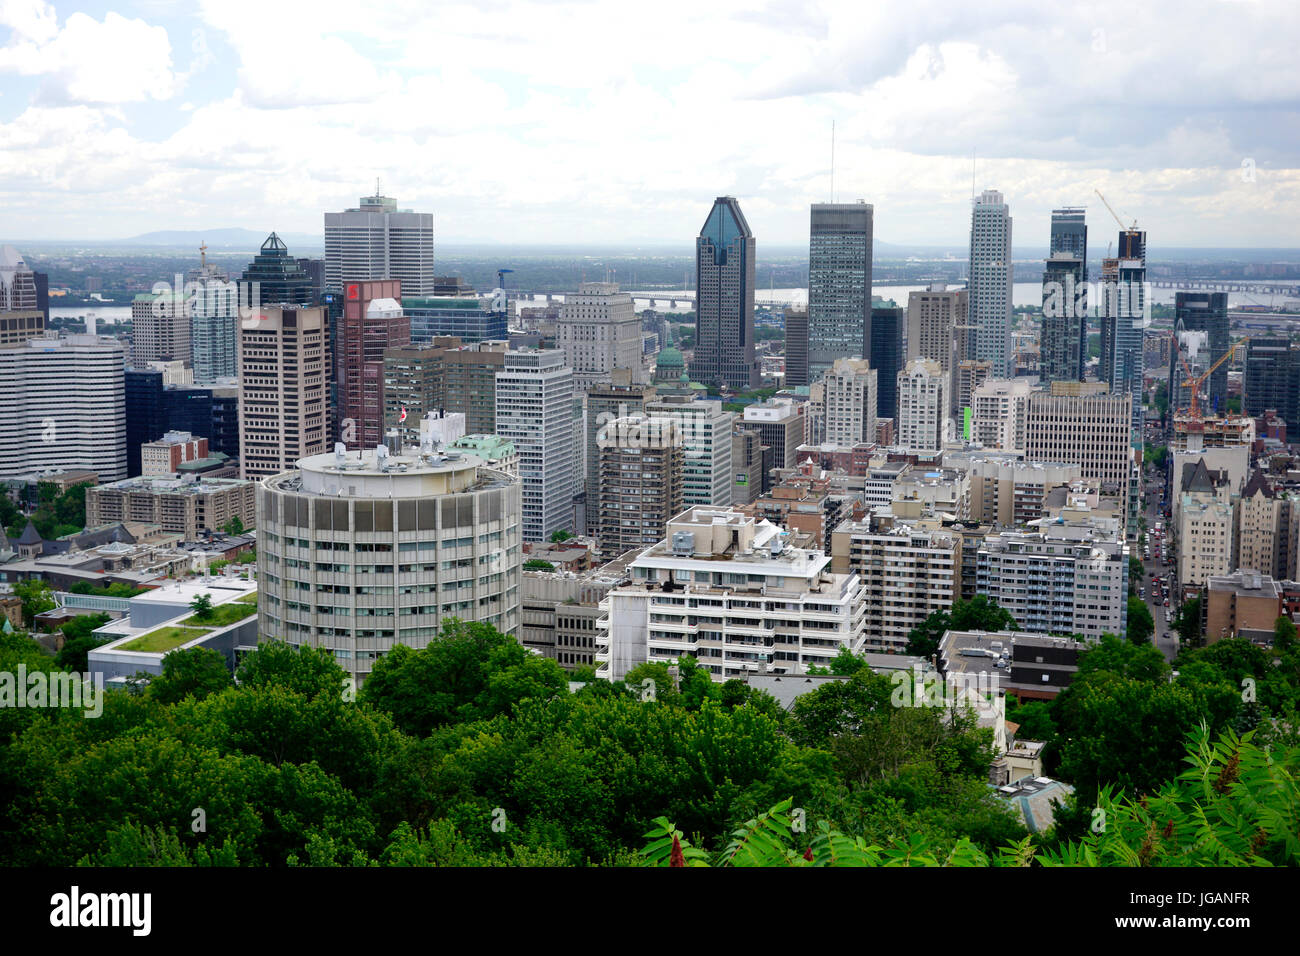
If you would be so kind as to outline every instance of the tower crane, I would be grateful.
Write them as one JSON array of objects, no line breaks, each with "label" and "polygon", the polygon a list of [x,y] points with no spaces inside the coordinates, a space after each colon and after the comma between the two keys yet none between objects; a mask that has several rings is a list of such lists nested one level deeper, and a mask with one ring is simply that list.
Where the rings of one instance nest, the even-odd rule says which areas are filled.
[{"label": "tower crane", "polygon": [[1182,365],[1186,379],[1185,385],[1189,386],[1191,393],[1191,403],[1190,407],[1191,417],[1195,419],[1201,419],[1199,403],[1199,390],[1202,384],[1221,366],[1235,355],[1237,348],[1245,346],[1251,339],[1247,335],[1231,345],[1228,350],[1213,363],[1199,376],[1193,376],[1184,355],[1179,349],[1178,357]]},{"label": "tower crane", "polygon": [[1098,189],[1094,190],[1123,232],[1133,232],[1138,231],[1138,226],[1137,221],[1135,218],[1131,227],[1126,227],[1120,217]]}]

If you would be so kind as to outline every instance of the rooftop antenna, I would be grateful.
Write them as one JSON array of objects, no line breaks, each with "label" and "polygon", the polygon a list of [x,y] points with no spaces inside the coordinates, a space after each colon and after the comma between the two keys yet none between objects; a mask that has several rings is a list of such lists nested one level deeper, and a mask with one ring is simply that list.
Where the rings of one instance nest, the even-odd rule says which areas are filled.
[{"label": "rooftop antenna", "polygon": [[204,239],[199,248],[201,259],[201,267],[206,268],[206,249],[208,248]]},{"label": "rooftop antenna", "polygon": [[976,150],[973,146],[972,153],[972,185],[971,198],[973,203],[975,198],[976,168]]},{"label": "rooftop antenna", "polygon": [[833,205],[835,200],[834,181],[835,153],[835,122],[833,118],[832,123],[831,152],[831,170],[830,174],[831,196],[831,201]]},{"label": "rooftop antenna", "polygon": [[375,192],[376,197],[382,196],[381,195],[380,183],[380,179],[377,175],[376,180],[376,194]]}]

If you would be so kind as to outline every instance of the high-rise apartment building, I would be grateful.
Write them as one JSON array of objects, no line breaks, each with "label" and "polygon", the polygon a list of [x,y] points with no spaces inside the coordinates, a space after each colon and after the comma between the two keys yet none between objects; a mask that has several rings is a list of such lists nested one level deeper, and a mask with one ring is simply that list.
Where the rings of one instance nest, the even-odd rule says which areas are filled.
[{"label": "high-rise apartment building", "polygon": [[974,394],[981,385],[993,377],[992,364],[986,361],[965,360],[959,362],[955,370],[956,394],[955,399],[951,404],[955,419],[964,426],[966,409],[971,409],[973,414]]},{"label": "high-rise apartment building", "polygon": [[1053,209],[1051,221],[1049,255],[1045,262],[1042,294],[1041,357],[1041,381],[1046,384],[1052,381],[1083,381],[1088,357],[1087,248],[1087,231],[1084,208]]},{"label": "high-rise apartment building", "polygon": [[820,377],[839,358],[871,358],[873,220],[873,207],[861,201],[857,203],[816,203],[811,206],[809,269],[808,338],[809,344],[809,373],[812,378]]},{"label": "high-rise apartment building", "polygon": [[732,504],[733,471],[732,462],[732,432],[736,416],[722,408],[722,402],[713,400],[698,400],[692,395],[662,395],[645,404],[645,414],[652,417],[666,417],[676,421],[681,431],[684,449],[683,476],[683,498],[685,507],[702,506],[726,507]]},{"label": "high-rise apartment building", "polygon": [[1115,487],[1122,501],[1127,502],[1131,475],[1131,449],[1130,436],[1133,396],[1127,393],[1111,394],[1103,383],[1059,383],[1053,383],[1050,392],[1032,392],[1029,397],[1025,433],[1026,459],[1039,461],[1076,462],[1081,466],[1081,477],[1098,479]]},{"label": "high-rise apartment building", "polygon": [[325,287],[328,292],[342,292],[346,283],[365,280],[394,279],[400,281],[407,296],[430,296],[435,295],[433,214],[397,209],[396,199],[377,194],[359,199],[359,206],[340,213],[324,213],[325,245]]},{"label": "high-rise apartment building", "polygon": [[263,478],[291,470],[299,460],[326,451],[327,321],[324,307],[305,308],[265,305],[254,315],[241,320],[239,377],[240,477]]},{"label": "high-rise apartment building", "polygon": [[971,399],[972,417],[972,439],[982,444],[987,448],[1011,451],[1024,451],[1028,404],[1032,386],[1026,378],[1009,380],[987,380],[975,389]]},{"label": "high-rise apartment building", "polygon": [[789,388],[811,385],[809,362],[809,322],[807,310],[786,307],[784,315],[785,331],[785,372],[784,385]]},{"label": "high-rise apartment building", "polygon": [[189,301],[192,363],[195,383],[206,384],[235,379],[238,369],[239,289],[225,271],[206,261],[206,246],[200,246],[201,264],[186,275],[186,296]]},{"label": "high-rise apartment building", "polygon": [[697,239],[696,252],[697,276],[697,324],[690,378],[713,387],[725,385],[735,391],[758,388],[761,378],[755,355],[753,323],[756,241],[734,197],[718,197]]},{"label": "high-rise apartment building", "polygon": [[339,339],[332,347],[339,408],[340,438],[351,449],[376,447],[384,441],[385,398],[384,356],[387,349],[400,349],[410,345],[410,321],[402,312],[400,280],[384,280],[347,282],[343,293],[344,307],[339,327]]},{"label": "high-rise apartment building", "polygon": [[567,295],[555,328],[555,345],[564,352],[568,363],[574,369],[575,383],[579,389],[610,381],[613,369],[630,369],[636,382],[643,381],[641,354],[641,324],[635,313],[632,297],[613,282],[582,282],[576,294]]},{"label": "high-rise apartment building", "polygon": [[574,414],[574,382],[572,369],[565,364],[565,356],[559,349],[505,352],[503,368],[496,374],[496,434],[513,443],[519,454],[522,486],[522,540],[530,542],[547,540],[555,530],[572,530],[574,520],[573,499],[580,485],[581,455]]},{"label": "high-rise apartment building", "polygon": [[585,491],[588,502],[595,503],[599,491],[600,455],[598,440],[601,430],[610,423],[618,419],[643,415],[645,403],[656,396],[656,386],[636,383],[631,369],[620,369],[613,372],[609,383],[593,385],[585,390],[584,426],[585,440]]},{"label": "high-rise apartment building", "polygon": [[[1227,292],[1175,292],[1175,327],[1181,327],[1187,331],[1203,331],[1207,333],[1209,354],[1206,358],[1206,367],[1216,361],[1228,351],[1230,345]],[[1202,407],[1207,414],[1227,414],[1227,379],[1230,363],[1226,362],[1212,373],[1206,385],[1206,398]]]},{"label": "high-rise apartment building", "polygon": [[969,324],[975,327],[974,350],[967,358],[990,361],[997,377],[1012,374],[1012,219],[1002,194],[995,190],[984,190],[973,204],[969,259]]},{"label": "high-rise apartment building", "polygon": [[273,231],[261,246],[259,252],[241,276],[241,284],[257,283],[240,291],[243,301],[253,313],[248,318],[254,318],[257,305],[310,306],[315,304],[311,277],[289,253],[287,247]]},{"label": "high-rise apartment building", "polygon": [[605,600],[609,615],[598,623],[597,677],[619,681],[638,663],[669,662],[692,654],[717,682],[773,667],[792,674],[805,673],[810,665],[825,666],[844,648],[860,652],[866,612],[857,575],[831,572],[829,554],[789,547],[777,525],[729,509],[694,507],[670,520],[665,539],[642,552],[628,567],[631,583],[610,590]]},{"label": "high-rise apartment building", "polygon": [[0,478],[56,468],[76,468],[94,471],[103,482],[127,478],[125,399],[125,351],[120,340],[92,335],[72,335],[59,338],[34,338],[14,347],[0,349],[0,409],[4,409],[4,421],[0,431]]},{"label": "high-rise apartment building", "polygon": [[928,290],[910,292],[908,301],[905,361],[909,362],[919,357],[937,361],[950,378],[950,391],[954,404],[949,413],[956,415],[961,410],[955,404],[958,392],[957,369],[959,363],[968,359],[971,346],[969,331],[969,291],[965,289],[946,290],[943,283],[933,283]]},{"label": "high-rise apartment building", "polygon": [[627,551],[644,549],[663,539],[667,522],[682,511],[682,478],[683,452],[680,430],[672,419],[636,416],[616,419],[601,429],[598,445],[599,489],[588,522],[594,529],[604,560],[612,560]]},{"label": "high-rise apartment building", "polygon": [[1118,257],[1102,259],[1102,301],[1099,305],[1101,332],[1100,380],[1106,382],[1114,393],[1135,393],[1137,397],[1132,408],[1131,441],[1138,448],[1142,440],[1142,392],[1144,376],[1143,332],[1148,322],[1149,303],[1146,290],[1146,232],[1123,229],[1119,234]]},{"label": "high-rise apartment building", "polygon": [[848,448],[862,442],[874,443],[876,439],[877,403],[879,371],[871,367],[865,359],[842,359],[834,361],[824,380],[824,413],[825,443]]},{"label": "high-rise apartment building", "polygon": [[797,450],[806,440],[805,405],[786,398],[774,398],[770,400],[751,404],[745,407],[742,417],[743,427],[758,430],[763,445],[771,448],[771,463],[763,478],[763,491],[770,489],[771,478],[770,470],[795,467]]},{"label": "high-rise apartment building", "polygon": [[899,402],[897,444],[910,450],[936,452],[942,449],[948,422],[947,377],[937,362],[927,359],[915,359],[898,376]]},{"label": "high-rise apartment building", "polygon": [[371,671],[375,661],[398,644],[418,649],[428,645],[448,619],[487,622],[506,634],[519,633],[521,553],[519,482],[467,454],[451,461],[428,447],[402,455],[380,455],[377,449],[351,454],[308,455],[294,470],[272,476],[257,486],[259,638],[326,649],[359,685]]}]

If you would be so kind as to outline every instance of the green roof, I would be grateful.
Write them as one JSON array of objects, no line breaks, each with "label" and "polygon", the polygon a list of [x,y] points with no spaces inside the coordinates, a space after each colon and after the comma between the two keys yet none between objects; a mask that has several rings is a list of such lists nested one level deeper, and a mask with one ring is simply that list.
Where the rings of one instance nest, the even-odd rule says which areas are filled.
[{"label": "green roof", "polygon": [[403,297],[401,301],[403,309],[437,308],[444,309],[483,310],[482,301],[476,298],[458,297],[436,298],[427,297],[413,298]]}]

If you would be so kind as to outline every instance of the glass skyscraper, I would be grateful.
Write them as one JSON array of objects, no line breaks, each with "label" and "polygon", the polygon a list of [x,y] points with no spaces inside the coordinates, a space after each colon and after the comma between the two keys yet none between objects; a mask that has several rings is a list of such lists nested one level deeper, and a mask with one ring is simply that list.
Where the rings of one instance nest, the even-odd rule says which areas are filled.
[{"label": "glass skyscraper", "polygon": [[969,325],[973,327],[972,354],[958,357],[990,361],[994,378],[1008,377],[1012,364],[1012,337],[1011,324],[1012,302],[1012,220],[1002,194],[995,190],[984,190],[973,204],[969,259]]},{"label": "glass skyscraper", "polygon": [[757,388],[761,380],[754,347],[754,294],[756,241],[734,197],[718,197],[697,239],[697,321],[694,354],[689,377],[710,387],[726,386],[737,391]]},{"label": "glass skyscraper", "polygon": [[[812,204],[811,210],[809,262],[808,359],[809,380],[814,382],[825,373],[837,358],[871,358],[873,207],[863,202],[840,204]],[[872,360],[871,367],[880,367]]]},{"label": "glass skyscraper", "polygon": [[1041,344],[1041,381],[1045,384],[1055,381],[1083,381],[1087,362],[1088,308],[1086,291],[1087,273],[1087,231],[1084,208],[1065,208],[1052,211],[1049,256],[1046,260],[1043,278],[1043,300]]}]

